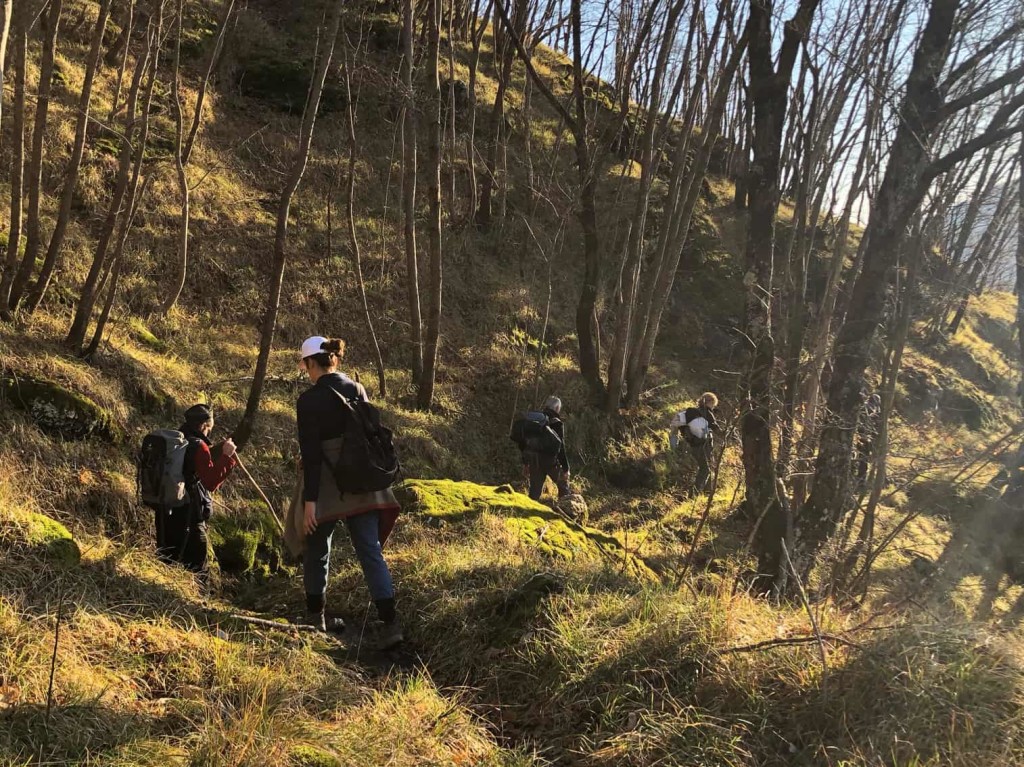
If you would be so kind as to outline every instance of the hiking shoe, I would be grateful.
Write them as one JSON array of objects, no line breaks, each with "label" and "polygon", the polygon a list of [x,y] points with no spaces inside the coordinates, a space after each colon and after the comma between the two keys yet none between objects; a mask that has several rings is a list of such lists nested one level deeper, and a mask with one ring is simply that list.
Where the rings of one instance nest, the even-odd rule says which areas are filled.
[{"label": "hiking shoe", "polygon": [[389,623],[378,623],[377,646],[379,650],[389,650],[404,642],[404,636],[400,625],[397,620]]}]

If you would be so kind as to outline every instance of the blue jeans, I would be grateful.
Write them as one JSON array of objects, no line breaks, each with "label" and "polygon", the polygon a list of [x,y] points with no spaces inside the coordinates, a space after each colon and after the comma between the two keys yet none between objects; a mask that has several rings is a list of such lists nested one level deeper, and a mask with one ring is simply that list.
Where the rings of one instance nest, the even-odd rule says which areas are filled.
[{"label": "blue jeans", "polygon": [[[390,599],[394,597],[392,577],[383,556],[379,536],[379,516],[377,511],[371,511],[344,519],[368,588],[373,600]],[[306,537],[303,555],[303,580],[306,594],[322,595],[326,592],[333,535],[337,522],[327,522],[318,525],[315,531]]]}]

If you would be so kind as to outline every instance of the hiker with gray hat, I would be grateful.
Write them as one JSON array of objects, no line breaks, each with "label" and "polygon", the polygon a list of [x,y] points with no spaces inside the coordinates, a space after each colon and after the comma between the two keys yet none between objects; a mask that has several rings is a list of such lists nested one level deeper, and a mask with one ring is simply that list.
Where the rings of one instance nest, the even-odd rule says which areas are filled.
[{"label": "hiker with gray hat", "polygon": [[549,478],[555,483],[560,499],[571,495],[569,483],[570,469],[565,450],[565,432],[562,417],[562,403],[559,397],[549,396],[540,411],[530,411],[523,414],[513,423],[510,437],[520,449],[524,470],[529,486],[529,497],[534,500],[540,500],[545,482]]}]

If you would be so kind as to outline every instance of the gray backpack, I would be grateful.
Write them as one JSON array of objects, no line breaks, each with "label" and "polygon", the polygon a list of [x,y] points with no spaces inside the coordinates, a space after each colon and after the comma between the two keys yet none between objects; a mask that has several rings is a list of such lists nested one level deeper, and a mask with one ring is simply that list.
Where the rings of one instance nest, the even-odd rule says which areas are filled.
[{"label": "gray backpack", "polygon": [[189,496],[187,491],[184,470],[186,452],[189,444],[184,434],[177,430],[161,429],[148,433],[142,442],[137,459],[137,483],[140,499],[146,506],[156,509],[166,509],[178,507],[188,502]]}]

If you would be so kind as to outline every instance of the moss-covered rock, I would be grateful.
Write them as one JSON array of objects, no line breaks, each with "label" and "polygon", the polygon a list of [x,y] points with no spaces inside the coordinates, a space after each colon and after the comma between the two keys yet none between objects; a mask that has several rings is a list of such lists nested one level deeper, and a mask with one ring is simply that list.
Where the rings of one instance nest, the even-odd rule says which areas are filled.
[{"label": "moss-covered rock", "polygon": [[66,527],[52,518],[33,512],[19,509],[14,511],[6,511],[0,515],[0,540],[12,543],[14,548],[26,551],[33,557],[39,557],[59,566],[74,567],[79,563],[81,554],[79,547]]},{"label": "moss-covered rock", "polygon": [[535,547],[545,555],[568,560],[604,561],[642,580],[654,580],[656,576],[643,560],[629,552],[615,536],[574,522],[556,511],[506,486],[494,487],[450,480],[408,480],[396,487],[396,493],[406,510],[440,521],[457,522],[474,518],[484,513],[496,515],[526,543]]},{"label": "moss-covered rock", "polygon": [[281,565],[277,529],[265,510],[250,507],[233,514],[214,514],[210,523],[209,538],[221,570],[226,573],[239,574],[275,570]]},{"label": "moss-covered rock", "polygon": [[15,377],[0,377],[0,401],[27,413],[40,429],[67,439],[77,440],[94,437],[120,443],[124,440],[124,433],[109,413],[87,397],[51,381],[21,376]]}]

